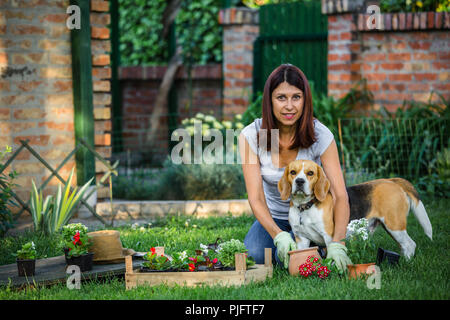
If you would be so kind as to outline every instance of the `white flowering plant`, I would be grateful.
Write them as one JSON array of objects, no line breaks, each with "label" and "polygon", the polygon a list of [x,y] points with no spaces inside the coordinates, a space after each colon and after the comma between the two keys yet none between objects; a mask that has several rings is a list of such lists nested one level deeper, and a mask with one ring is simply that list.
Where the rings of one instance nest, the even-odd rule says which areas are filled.
[{"label": "white flowering plant", "polygon": [[[244,125],[242,122],[242,115],[238,114],[231,120],[218,121],[213,115],[205,115],[202,113],[198,113],[192,118],[187,118],[181,121],[181,128],[186,130],[190,137],[193,139],[194,135],[200,135],[202,138],[202,149],[209,145],[211,141],[215,141],[217,134],[221,134],[224,151],[226,150],[226,131],[231,130],[238,131],[243,129]],[[237,135],[233,135],[233,151],[237,152]],[[176,130],[174,133],[175,137],[179,134]]]},{"label": "white flowering plant", "polygon": [[226,120],[222,121],[217,120],[214,116],[210,115],[205,115],[201,113],[197,113],[193,118],[188,118],[184,119],[181,123],[183,128],[187,130],[190,136],[193,136],[195,132],[195,123],[201,124],[201,134],[204,136],[211,136],[211,130],[219,130],[225,132],[226,129],[239,130],[244,128],[242,121],[242,116],[238,114],[233,117],[235,118],[231,121]]},{"label": "white flowering plant", "polygon": [[251,266],[255,264],[253,258],[247,255],[247,249],[244,244],[241,240],[231,239],[231,240],[221,243],[218,247],[216,251],[218,254],[218,258],[225,267],[235,267],[235,253],[246,253],[246,262],[247,266]]},{"label": "white flowering plant", "polygon": [[353,264],[366,263],[372,262],[371,256],[375,251],[375,244],[373,238],[368,229],[369,223],[367,219],[363,218],[357,220],[353,220],[348,224],[347,229],[347,237],[345,241],[348,252],[348,256],[353,263]]},{"label": "white flowering plant", "polygon": [[21,246],[23,247],[16,252],[18,253],[12,254],[17,257],[18,260],[32,260],[36,259],[37,252],[35,246],[34,242],[32,241],[33,242],[28,242]]}]

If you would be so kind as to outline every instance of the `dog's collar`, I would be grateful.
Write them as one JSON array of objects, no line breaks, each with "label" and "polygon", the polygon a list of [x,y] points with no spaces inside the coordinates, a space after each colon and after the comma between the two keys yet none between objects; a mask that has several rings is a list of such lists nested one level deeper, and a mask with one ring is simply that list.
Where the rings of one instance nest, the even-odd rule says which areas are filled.
[{"label": "dog's collar", "polygon": [[311,208],[314,204],[316,202],[316,198],[313,198],[312,200],[306,203],[302,204],[301,204],[296,208],[298,208],[300,212],[302,212]]}]

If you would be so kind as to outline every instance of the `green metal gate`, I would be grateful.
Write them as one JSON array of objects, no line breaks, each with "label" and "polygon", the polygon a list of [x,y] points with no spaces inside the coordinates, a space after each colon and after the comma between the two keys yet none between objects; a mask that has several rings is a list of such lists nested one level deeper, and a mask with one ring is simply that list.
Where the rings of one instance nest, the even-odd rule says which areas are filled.
[{"label": "green metal gate", "polygon": [[275,68],[284,63],[290,63],[300,68],[314,87],[315,92],[327,93],[327,16],[321,13],[321,0],[316,0],[298,2],[266,5],[261,7],[259,15],[260,36],[255,40],[254,47],[253,93],[262,92],[267,78]]}]

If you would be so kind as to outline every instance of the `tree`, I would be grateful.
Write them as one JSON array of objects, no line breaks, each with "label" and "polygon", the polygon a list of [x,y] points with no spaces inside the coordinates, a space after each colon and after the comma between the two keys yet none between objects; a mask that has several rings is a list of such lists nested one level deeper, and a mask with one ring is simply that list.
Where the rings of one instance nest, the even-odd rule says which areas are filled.
[{"label": "tree", "polygon": [[[167,107],[168,94],[172,85],[174,82],[175,76],[179,68],[182,64],[182,48],[175,39],[176,44],[175,52],[169,61],[168,66],[159,87],[154,106],[153,111],[149,119],[148,128],[146,134],[146,143],[147,149],[143,152],[149,155],[154,144],[157,131],[160,123],[160,119]],[[169,0],[163,14],[162,21],[163,27],[162,38],[165,39],[169,37],[169,31],[171,26],[174,22],[181,5],[182,0]]]}]

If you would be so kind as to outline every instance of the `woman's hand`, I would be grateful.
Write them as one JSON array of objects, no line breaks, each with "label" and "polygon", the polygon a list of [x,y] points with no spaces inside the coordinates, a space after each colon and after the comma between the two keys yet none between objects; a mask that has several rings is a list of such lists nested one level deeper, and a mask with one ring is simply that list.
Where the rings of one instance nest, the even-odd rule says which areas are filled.
[{"label": "woman's hand", "polygon": [[288,269],[289,263],[289,256],[288,252],[297,249],[297,245],[288,232],[282,231],[276,235],[274,239],[274,243],[277,248],[277,255],[280,260],[284,265],[284,268]]},{"label": "woman's hand", "polygon": [[332,242],[328,244],[327,249],[327,259],[331,259],[335,261],[335,264],[340,271],[344,271],[347,269],[347,265],[352,263],[352,262],[345,252],[347,252],[347,248],[342,243],[338,242]]}]

